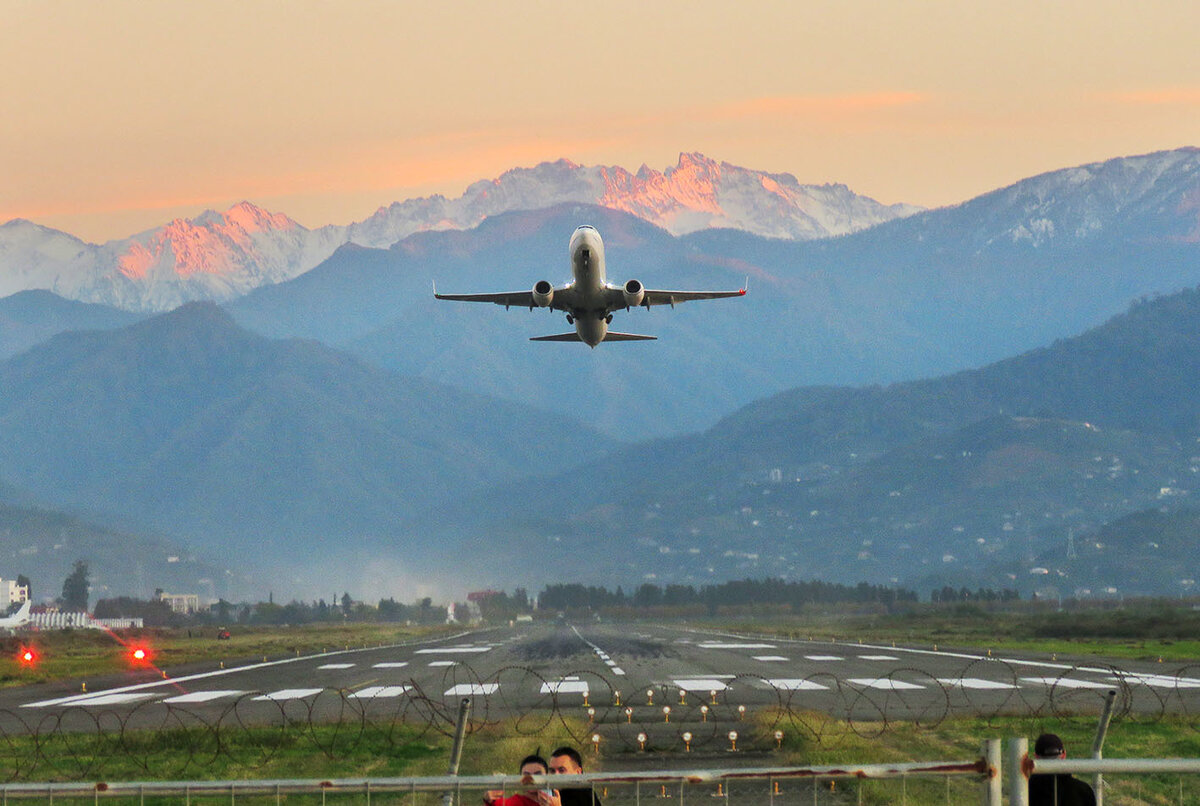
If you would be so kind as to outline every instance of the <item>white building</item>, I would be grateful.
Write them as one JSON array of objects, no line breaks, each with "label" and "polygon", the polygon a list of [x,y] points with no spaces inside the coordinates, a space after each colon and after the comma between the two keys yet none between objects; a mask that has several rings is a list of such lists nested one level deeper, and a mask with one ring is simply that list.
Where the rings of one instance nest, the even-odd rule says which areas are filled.
[{"label": "white building", "polygon": [[26,585],[18,585],[15,580],[0,579],[0,603],[6,606],[15,603],[21,603],[27,601],[29,597],[29,587]]},{"label": "white building", "polygon": [[166,602],[174,613],[187,614],[194,613],[200,611],[198,594],[172,594],[163,592],[158,595],[159,600]]}]

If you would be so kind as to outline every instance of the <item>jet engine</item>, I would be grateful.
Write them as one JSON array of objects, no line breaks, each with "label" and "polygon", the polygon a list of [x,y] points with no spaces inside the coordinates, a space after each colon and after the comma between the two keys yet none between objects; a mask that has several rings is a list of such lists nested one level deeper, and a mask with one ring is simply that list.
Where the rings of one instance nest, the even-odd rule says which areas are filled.
[{"label": "jet engine", "polygon": [[644,298],[644,287],[637,279],[631,279],[624,284],[623,291],[623,295],[625,303],[627,307],[635,307],[641,304]]},{"label": "jet engine", "polygon": [[544,280],[536,282],[532,290],[532,296],[535,303],[540,307],[544,308],[550,306],[552,302],[554,289],[550,282]]}]

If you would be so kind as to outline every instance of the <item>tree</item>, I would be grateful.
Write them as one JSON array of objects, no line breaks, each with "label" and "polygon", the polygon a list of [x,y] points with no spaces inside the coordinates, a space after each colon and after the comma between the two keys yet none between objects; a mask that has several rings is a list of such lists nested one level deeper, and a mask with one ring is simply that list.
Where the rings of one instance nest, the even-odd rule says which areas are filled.
[{"label": "tree", "polygon": [[61,597],[66,608],[72,611],[87,611],[89,595],[89,571],[87,563],[82,560],[77,560],[74,564],[73,570],[64,580]]}]

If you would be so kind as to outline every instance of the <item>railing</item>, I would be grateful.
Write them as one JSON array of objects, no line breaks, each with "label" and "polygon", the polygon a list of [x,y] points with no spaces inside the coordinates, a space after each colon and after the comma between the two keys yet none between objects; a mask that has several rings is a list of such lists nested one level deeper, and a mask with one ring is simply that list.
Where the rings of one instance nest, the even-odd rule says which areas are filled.
[{"label": "railing", "polygon": [[[483,792],[500,790],[508,794],[535,789],[590,788],[607,803],[685,802],[694,798],[721,798],[725,803],[769,804],[789,802],[827,802],[838,797],[837,782],[873,780],[962,780],[985,803],[1000,804],[999,769],[1000,748],[998,740],[989,740],[981,758],[938,762],[797,767],[647,771],[545,776],[445,776],[410,778],[378,778],[136,782],[30,783],[0,785],[0,799],[74,799],[182,797],[189,802],[194,798],[221,798],[223,802],[236,803],[238,798],[319,795],[323,803],[329,795],[360,797],[368,803],[382,795],[409,796],[405,803],[435,802],[449,794],[456,803],[481,802]],[[910,802],[904,796],[888,802]]]},{"label": "railing", "polygon": [[[842,803],[955,804],[975,802],[990,806],[1000,806],[1007,790],[1009,806],[1028,806],[1030,774],[1133,775],[1200,775],[1200,759],[1037,759],[1028,755],[1028,740],[1019,738],[1008,741],[1007,763],[1002,768],[1000,739],[986,740],[977,759],[909,763],[610,772],[552,776],[518,776],[514,775],[262,780],[11,783],[0,785],[0,800],[108,799],[183,798],[189,805],[193,799],[216,799],[235,805],[239,798],[275,799],[317,796],[324,805],[331,796],[371,805],[372,799],[401,800],[406,804],[481,803],[483,792],[499,790],[508,794],[537,789],[590,788],[608,804],[712,802],[714,797],[728,804]],[[863,793],[869,782],[890,782],[894,788]],[[1162,801],[1185,803],[1181,777],[1178,798]]]}]

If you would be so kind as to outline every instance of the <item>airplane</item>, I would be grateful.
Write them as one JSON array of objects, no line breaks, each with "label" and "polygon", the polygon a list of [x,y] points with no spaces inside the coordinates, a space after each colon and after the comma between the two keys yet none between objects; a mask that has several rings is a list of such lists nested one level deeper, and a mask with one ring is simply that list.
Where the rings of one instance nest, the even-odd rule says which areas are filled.
[{"label": "airplane", "polygon": [[466,294],[439,294],[434,287],[434,298],[441,300],[491,302],[506,307],[548,308],[565,312],[567,322],[575,326],[575,332],[530,338],[531,341],[582,342],[593,348],[603,341],[631,341],[654,340],[655,336],[622,333],[608,330],[614,310],[667,305],[693,300],[745,296],[746,288],[733,291],[670,291],[646,289],[638,280],[632,279],[621,285],[609,285],[606,279],[603,241],[597,229],[590,225],[581,225],[575,229],[569,242],[569,254],[574,281],[566,285],[555,287],[547,280],[538,280],[530,291]]},{"label": "airplane", "polygon": [[24,625],[30,621],[31,602],[27,599],[16,613],[11,616],[0,618],[0,630],[13,630]]}]

